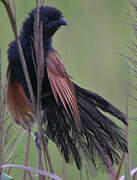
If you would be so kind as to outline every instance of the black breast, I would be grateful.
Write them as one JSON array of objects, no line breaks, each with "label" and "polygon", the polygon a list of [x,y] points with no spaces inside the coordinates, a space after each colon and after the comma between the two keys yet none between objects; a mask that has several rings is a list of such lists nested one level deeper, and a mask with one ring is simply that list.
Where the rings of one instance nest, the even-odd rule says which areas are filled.
[{"label": "black breast", "polygon": [[[30,96],[27,84],[26,82],[24,73],[20,59],[19,54],[17,47],[16,41],[14,39],[9,46],[8,53],[8,58],[10,65],[11,69],[11,73],[12,77],[13,77],[18,80],[19,83],[23,86],[24,90],[25,93],[29,100],[30,98]],[[32,50],[32,47],[30,43],[26,43],[22,41],[21,43],[25,59],[31,82],[35,97],[37,98],[37,78],[34,63],[34,58],[35,60],[34,54]],[[49,92],[51,92],[51,89],[47,74],[46,67],[46,63],[45,65],[45,73],[43,79],[42,88],[42,92],[41,96]]]}]

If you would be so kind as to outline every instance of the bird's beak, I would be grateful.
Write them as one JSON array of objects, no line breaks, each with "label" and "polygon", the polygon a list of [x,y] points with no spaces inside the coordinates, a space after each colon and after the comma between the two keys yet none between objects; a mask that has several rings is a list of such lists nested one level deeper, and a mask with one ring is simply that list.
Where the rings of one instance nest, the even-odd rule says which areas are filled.
[{"label": "bird's beak", "polygon": [[67,22],[63,19],[65,18],[60,18],[58,22],[59,25],[67,25]]},{"label": "bird's beak", "polygon": [[53,28],[54,27],[59,27],[63,25],[67,25],[67,22],[63,19],[65,18],[60,18],[59,20],[51,22],[49,25],[49,26]]}]

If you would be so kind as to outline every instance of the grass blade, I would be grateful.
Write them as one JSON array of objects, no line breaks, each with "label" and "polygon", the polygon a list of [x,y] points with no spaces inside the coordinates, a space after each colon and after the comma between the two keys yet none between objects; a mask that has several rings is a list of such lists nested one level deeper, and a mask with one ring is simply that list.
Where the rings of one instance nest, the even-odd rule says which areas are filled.
[{"label": "grass blade", "polygon": [[40,170],[39,169],[26,166],[15,164],[4,164],[6,165],[2,165],[1,168],[4,169],[2,168],[13,167],[23,169],[27,171],[29,171],[39,174],[47,176],[55,180],[62,180],[60,177],[54,174],[52,174],[46,171]]}]

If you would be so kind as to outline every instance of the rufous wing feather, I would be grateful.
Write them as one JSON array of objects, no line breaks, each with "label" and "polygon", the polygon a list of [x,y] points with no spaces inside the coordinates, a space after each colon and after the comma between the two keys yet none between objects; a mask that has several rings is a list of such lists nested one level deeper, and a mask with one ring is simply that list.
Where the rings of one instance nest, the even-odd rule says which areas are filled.
[{"label": "rufous wing feather", "polygon": [[[57,53],[53,48],[52,50],[50,50],[47,57],[46,58],[46,64],[48,75],[49,80],[51,85],[52,90],[57,103],[58,105],[59,103],[59,99],[60,99],[69,117],[70,117],[70,111],[75,121],[76,126],[79,130],[81,125],[79,112],[77,102],[73,85],[67,73],[63,64],[60,59],[59,55]],[[68,109],[69,107],[69,111]]]},{"label": "rufous wing feather", "polygon": [[32,127],[34,114],[33,109],[29,104],[28,98],[26,96],[24,92],[24,90],[20,83],[13,77],[12,76],[10,70],[10,65],[8,65],[7,74],[8,85],[7,94],[7,100],[8,106],[11,112],[13,119],[25,129],[30,129]]}]

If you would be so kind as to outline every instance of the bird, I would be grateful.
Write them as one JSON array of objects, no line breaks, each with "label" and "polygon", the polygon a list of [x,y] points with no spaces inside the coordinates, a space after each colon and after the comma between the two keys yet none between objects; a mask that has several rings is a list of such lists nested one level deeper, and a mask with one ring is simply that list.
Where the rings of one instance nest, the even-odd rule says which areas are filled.
[{"label": "bird", "polygon": [[[52,44],[53,37],[57,30],[59,30],[62,26],[66,26],[67,23],[63,16],[62,12],[57,8],[49,6],[39,6],[39,20],[42,25],[42,35],[44,58],[44,74],[42,77],[42,86],[41,95],[39,98],[37,92],[38,87],[37,80],[37,67],[34,44],[34,26],[37,9],[35,8],[29,13],[27,18],[23,22],[19,37],[24,56],[34,95],[37,103],[38,97],[41,101],[42,115],[42,126],[44,135],[54,142],[67,163],[70,164],[75,161],[77,169],[81,170],[85,161],[97,168],[101,166],[108,168],[110,164],[118,164],[120,161],[120,152],[128,152],[127,144],[124,130],[120,127],[110,118],[109,114],[120,120],[127,126],[125,115],[117,108],[108,101],[99,95],[91,91],[78,86],[67,72],[59,54],[55,49]],[[7,104],[14,120],[25,129],[30,130],[33,126],[34,122],[34,114],[35,104],[31,104],[31,97],[22,66],[17,45],[16,40],[10,42],[7,52],[8,56],[7,79],[8,83],[7,92]]]}]

